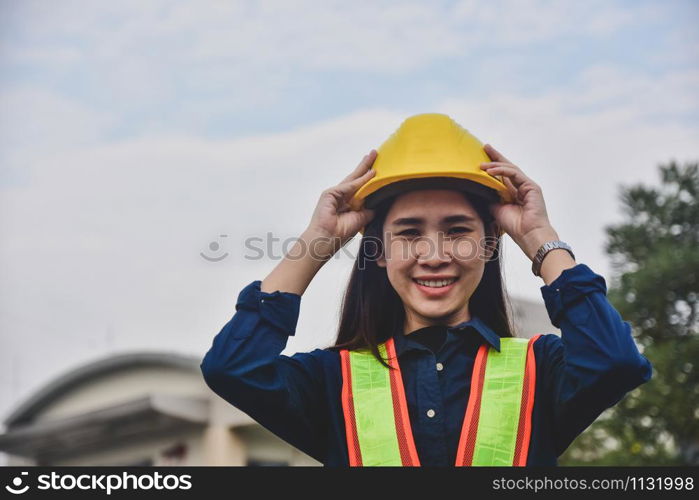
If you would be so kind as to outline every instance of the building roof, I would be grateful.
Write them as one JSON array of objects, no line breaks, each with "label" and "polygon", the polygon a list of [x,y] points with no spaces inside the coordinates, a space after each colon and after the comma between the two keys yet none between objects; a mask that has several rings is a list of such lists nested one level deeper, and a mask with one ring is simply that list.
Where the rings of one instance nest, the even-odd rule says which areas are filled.
[{"label": "building roof", "polygon": [[16,455],[36,458],[69,453],[88,452],[103,449],[110,444],[137,440],[158,435],[164,435],[184,429],[207,425],[209,410],[209,400],[205,398],[184,397],[167,394],[151,394],[81,414],[42,422],[13,426],[7,433],[0,435],[0,450]]},{"label": "building roof", "polygon": [[156,351],[157,352],[135,352],[112,355],[80,366],[54,379],[22,402],[5,418],[4,423],[8,429],[14,426],[30,423],[36,415],[53,402],[87,380],[116,371],[143,366],[155,366],[174,367],[200,375],[200,358],[181,354]]}]

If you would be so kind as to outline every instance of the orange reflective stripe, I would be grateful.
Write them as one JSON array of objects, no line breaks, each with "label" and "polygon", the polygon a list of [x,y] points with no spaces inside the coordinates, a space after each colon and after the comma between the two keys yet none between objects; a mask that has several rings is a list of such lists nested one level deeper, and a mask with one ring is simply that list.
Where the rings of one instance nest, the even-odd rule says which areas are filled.
[{"label": "orange reflective stripe", "polygon": [[418,466],[420,465],[410,423],[407,402],[399,364],[398,364],[396,352],[393,338],[389,338],[386,344],[389,365],[396,368],[389,371],[393,401],[393,405],[398,442],[403,466]]},{"label": "orange reflective stripe", "polygon": [[530,442],[532,422],[531,424],[536,384],[536,366],[533,348],[533,344],[542,334],[538,334],[529,339],[522,395],[522,403],[520,409],[520,415],[514,461],[513,466],[526,466],[528,451]]},{"label": "orange reflective stripe", "polygon": [[354,409],[351,382],[351,370],[348,350],[342,349],[340,353],[342,373],[343,381],[341,397],[345,422],[346,438],[348,448],[349,460],[350,466],[362,466],[362,462],[354,414]]},{"label": "orange reflective stripe", "polygon": [[470,466],[472,462],[476,439],[476,435],[485,370],[488,351],[488,347],[484,344],[479,349],[475,359],[472,376],[470,393],[465,417],[462,426],[462,430],[457,451],[456,461],[455,466]]}]

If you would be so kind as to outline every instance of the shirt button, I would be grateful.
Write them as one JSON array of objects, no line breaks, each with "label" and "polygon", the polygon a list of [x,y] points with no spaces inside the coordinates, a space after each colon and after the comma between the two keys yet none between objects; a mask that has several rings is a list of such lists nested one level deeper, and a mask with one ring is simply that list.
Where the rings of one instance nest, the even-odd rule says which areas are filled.
[{"label": "shirt button", "polygon": [[426,413],[429,418],[431,418],[435,416],[435,411],[433,409],[429,409]]},{"label": "shirt button", "polygon": [[436,365],[437,372],[438,371],[442,371],[443,369],[443,364],[438,362]]}]

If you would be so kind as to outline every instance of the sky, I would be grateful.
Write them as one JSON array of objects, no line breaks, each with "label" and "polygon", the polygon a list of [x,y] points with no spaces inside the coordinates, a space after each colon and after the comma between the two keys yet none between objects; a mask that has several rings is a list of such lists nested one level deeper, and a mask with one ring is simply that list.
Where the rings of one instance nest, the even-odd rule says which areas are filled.
[{"label": "sky", "polygon": [[[53,378],[84,363],[117,353],[151,349],[203,357],[214,337],[234,313],[237,295],[250,281],[264,279],[282,256],[282,244],[304,231],[321,191],[343,179],[372,148],[378,148],[408,116],[428,112],[446,113],[482,141],[492,144],[542,187],[551,224],[583,262],[611,283],[612,269],[604,248],[606,226],[622,221],[619,187],[638,183],[659,184],[658,164],[699,160],[699,1],[342,1],[121,1],[117,2],[0,0],[0,418]],[[325,264],[303,296],[297,332],[288,342],[286,354],[331,344],[336,327],[341,294],[357,249],[353,240],[347,253]],[[503,258],[510,296],[542,302],[542,280],[532,275],[530,261],[507,235]],[[281,241],[271,243],[275,255],[253,260],[244,241],[270,234]]]}]

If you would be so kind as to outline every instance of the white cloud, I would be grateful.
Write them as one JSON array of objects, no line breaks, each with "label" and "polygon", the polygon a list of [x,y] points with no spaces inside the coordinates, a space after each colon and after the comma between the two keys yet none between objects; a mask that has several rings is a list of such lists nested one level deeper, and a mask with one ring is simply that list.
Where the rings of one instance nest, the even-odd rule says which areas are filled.
[{"label": "white cloud", "polygon": [[92,142],[101,137],[111,122],[108,115],[94,111],[82,104],[41,87],[18,86],[0,91],[0,149],[4,152],[21,150],[25,152],[33,150],[50,150],[70,148]]},{"label": "white cloud", "polygon": [[[619,3],[523,1],[434,3],[420,2],[314,2],[303,1],[249,2],[176,2],[155,0],[149,3],[126,1],[107,4],[72,0],[55,4],[30,1],[5,5],[3,22],[7,25],[0,48],[0,63],[13,84],[29,81],[37,89],[70,97],[84,107],[106,111],[118,131],[124,135],[163,133],[171,131],[209,133],[219,127],[237,128],[230,123],[248,120],[259,112],[284,116],[299,115],[298,102],[308,103],[309,111],[330,101],[356,99],[370,92],[375,98],[388,100],[397,90],[417,100],[430,99],[430,89],[412,83],[432,80],[438,92],[470,85],[493,90],[518,91],[536,75],[547,75],[549,80],[560,77],[535,57],[523,57],[524,51],[549,43],[553,52],[558,43],[578,37],[582,44],[607,39],[609,34],[651,18],[669,16],[662,8],[644,5],[630,10]],[[376,92],[364,89],[354,97],[344,81],[335,86],[322,78],[342,78],[335,73],[342,72],[371,86],[376,78]],[[444,74],[433,68],[448,62],[452,68]],[[403,86],[393,77],[413,73]],[[319,88],[319,102],[314,102],[313,88]],[[415,72],[428,67],[424,75],[414,77]],[[472,75],[460,68],[472,68]]]},{"label": "white cloud", "polygon": [[16,43],[14,44],[6,44],[0,45],[0,58],[7,63],[47,67],[57,66],[64,67],[80,62],[82,55],[81,51],[74,47],[69,47],[65,46],[59,47],[44,46],[38,47],[27,47]]},{"label": "white cloud", "polygon": [[[113,122],[113,118],[104,113],[92,110],[79,103],[42,88],[24,86],[0,91],[0,194],[3,187],[10,186],[27,186],[31,184],[31,177],[38,171],[32,166],[41,161],[46,168],[52,168],[51,155],[58,151],[73,150],[77,147],[86,146],[100,140]],[[0,214],[0,220],[8,218]]]},{"label": "white cloud", "polygon": [[[125,59],[138,66],[142,60],[161,70],[182,64],[226,64],[241,68],[294,66],[297,70],[332,69],[392,73],[415,69],[438,58],[450,57],[489,47],[523,45],[550,40],[563,35],[605,36],[622,27],[646,18],[659,10],[646,7],[630,10],[608,2],[551,2],[547,1],[461,2],[443,8],[424,2],[325,2],[284,0],[273,2],[147,2],[118,2],[107,6],[90,2],[64,2],[48,11],[45,3],[27,2],[16,8],[23,21],[22,30],[33,43],[40,44],[34,51],[55,51],[56,57],[75,59],[75,50],[81,50],[85,60],[108,71],[116,60],[121,67]],[[76,47],[75,34],[80,34],[82,42]]]},{"label": "white cloud", "polygon": [[457,21],[469,25],[471,34],[468,39],[475,45],[488,46],[526,44],[553,39],[563,35],[568,36],[584,35],[595,37],[605,37],[616,30],[642,19],[647,19],[650,13],[658,10],[645,6],[630,10],[608,1],[566,2],[559,2],[547,0],[506,0],[494,2],[480,2],[476,0],[463,0],[455,3],[449,10],[450,17],[455,25]]}]

